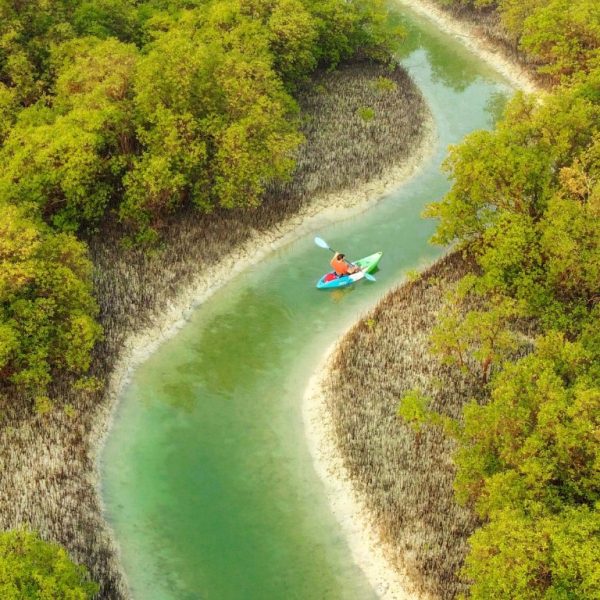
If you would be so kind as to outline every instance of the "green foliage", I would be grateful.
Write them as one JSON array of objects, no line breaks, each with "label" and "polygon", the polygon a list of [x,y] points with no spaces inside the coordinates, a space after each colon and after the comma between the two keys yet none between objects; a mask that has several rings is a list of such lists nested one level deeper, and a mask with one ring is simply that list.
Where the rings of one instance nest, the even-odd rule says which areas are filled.
[{"label": "green foliage", "polygon": [[431,400],[418,389],[412,389],[405,394],[400,401],[397,408],[396,415],[413,429],[418,436],[425,426],[440,428],[449,436],[454,438],[459,435],[459,427],[456,421],[446,416],[441,415],[437,412],[430,409],[429,407]]},{"label": "green foliage", "polygon": [[547,98],[544,103],[538,104],[536,98],[519,95],[510,103],[505,116],[493,132],[477,131],[467,136],[461,145],[452,147],[444,168],[452,174],[453,188],[441,203],[430,205],[425,215],[442,219],[434,240],[438,243],[448,243],[454,240],[471,240],[478,237],[505,211],[529,216],[535,220],[545,210],[547,203],[558,187],[560,170],[568,166],[583,151],[594,144],[597,138],[600,113],[600,106],[588,97],[587,91],[582,85],[571,89],[562,89]]},{"label": "green foliage", "polygon": [[48,413],[52,411],[53,406],[52,402],[49,397],[45,396],[36,396],[34,404],[34,409],[37,415],[43,415]]},{"label": "green foliage", "polygon": [[18,101],[17,100],[15,90],[0,82],[0,146],[8,134],[16,119]]},{"label": "green foliage", "polygon": [[594,431],[598,424],[600,392],[595,386],[599,383],[589,378],[589,368],[596,357],[580,343],[567,342],[558,334],[551,334],[539,340],[535,352],[515,363],[508,364],[494,380],[490,404],[482,406],[472,403],[465,412],[465,448],[457,456],[460,474],[457,480],[457,488],[461,497],[475,502],[479,513],[488,517],[509,498],[502,498],[500,481],[521,479],[522,486],[511,486],[522,501],[540,502],[548,507],[558,508],[564,503],[586,503],[593,505],[600,497],[598,465],[600,447]]},{"label": "green foliage", "polygon": [[[159,227],[161,217],[187,200],[206,210],[216,203],[226,207],[253,206],[259,204],[266,185],[272,180],[286,178],[293,167],[292,152],[300,141],[294,121],[290,117],[296,107],[274,69],[268,32],[242,10],[250,8],[215,2],[207,8],[207,25],[198,29],[197,14],[185,13],[178,22],[172,22],[165,31],[156,32],[147,54],[140,60],[135,79],[135,101],[138,125],[137,133],[143,152],[133,162],[133,169],[124,177],[125,195],[120,211],[122,217],[143,228]],[[267,10],[267,5],[259,5],[258,9]]]},{"label": "green foliage", "polygon": [[377,91],[383,94],[386,93],[391,93],[397,91],[397,83],[386,77],[378,77],[373,83],[373,88]]},{"label": "green foliage", "polygon": [[520,313],[513,299],[500,297],[488,298],[484,308],[478,310],[466,308],[467,301],[464,294],[458,291],[450,295],[430,339],[432,353],[440,356],[444,363],[457,366],[463,372],[470,373],[484,384],[488,381],[492,367],[501,363],[515,353],[519,346],[519,336],[511,330],[510,324]]},{"label": "green foliage", "polygon": [[450,437],[457,437],[459,434],[459,427],[456,421],[446,416],[441,415],[437,412],[429,408],[431,400],[418,389],[411,389],[402,397],[397,407],[396,415],[414,430],[418,436],[426,426],[440,428]]},{"label": "green foliage", "polygon": [[[590,131],[560,130],[564,121],[573,122],[573,114],[553,113],[554,123],[543,117],[537,125],[537,137],[555,140],[547,152],[554,155],[535,193],[523,185],[530,183],[522,161],[503,169],[497,195],[477,177],[461,191],[454,189],[439,231],[442,237],[452,231],[460,241],[473,241],[482,272],[461,285],[476,291],[485,302],[474,310],[453,299],[442,314],[432,338],[432,347],[448,362],[468,371],[478,364],[483,382],[488,381],[492,363],[503,367],[490,384],[491,401],[483,407],[473,402],[464,409],[464,429],[457,435],[461,446],[455,458],[458,469],[455,484],[458,498],[474,505],[485,524],[470,538],[471,549],[462,575],[471,582],[470,597],[478,599],[511,597],[536,598],[591,598],[600,594],[597,548],[587,542],[586,534],[597,535],[599,524],[597,505],[600,499],[600,444],[596,435],[600,405],[600,380],[596,366],[600,361],[600,345],[589,332],[598,330],[600,235],[598,203],[597,123],[587,121]],[[542,332],[557,328],[582,341],[566,342],[562,334],[551,333],[537,341],[536,352],[515,363],[508,361],[517,346],[510,323],[517,316],[536,317]],[[470,167],[462,161],[459,170],[462,178]],[[474,161],[477,154],[473,147],[467,156]],[[469,215],[462,223],[456,214]],[[493,156],[489,168],[497,168]],[[593,112],[588,105],[581,113]]]},{"label": "green foliage", "polygon": [[493,380],[490,404],[483,406],[472,403],[466,409],[461,448],[456,457],[458,472],[456,483],[458,497],[473,504],[487,524],[473,536],[464,574],[474,582],[470,592],[472,598],[503,598],[511,589],[519,597],[542,598],[564,597],[583,598],[596,597],[600,592],[600,566],[598,548],[591,540],[599,534],[600,518],[597,508],[600,497],[600,441],[596,434],[600,425],[600,381],[594,376],[593,365],[598,356],[582,343],[570,343],[558,334],[552,334],[540,340],[534,353],[507,367]]},{"label": "green foliage", "polygon": [[57,75],[54,87],[56,98],[54,105],[62,113],[79,108],[98,111],[101,117],[106,119],[110,118],[110,129],[114,128],[127,119],[127,115],[131,110],[131,84],[139,52],[133,45],[123,43],[113,38],[104,41],[92,36],[73,39],[55,48],[51,56],[52,63]]},{"label": "green foliage", "polygon": [[[479,272],[464,279],[442,312],[431,339],[432,349],[446,362],[480,377],[490,400],[480,405],[473,400],[464,410],[464,423],[457,422],[454,433],[458,442],[455,486],[458,499],[474,507],[484,523],[469,540],[471,549],[461,575],[470,583],[469,598],[600,598],[600,556],[596,540],[600,531],[600,441],[598,437],[600,408],[600,178],[600,72],[598,68],[598,15],[597,2],[515,2],[507,0],[498,3],[500,12],[528,52],[539,59],[543,71],[570,83],[541,98],[515,97],[494,132],[475,132],[451,150],[445,165],[453,180],[452,189],[441,202],[429,206],[425,213],[440,220],[433,241],[443,244],[454,243],[475,253]],[[518,336],[513,332],[526,322],[540,333],[532,353],[517,361]],[[405,418],[436,424],[408,399]]]},{"label": "green foliage", "polygon": [[85,567],[73,563],[64,549],[57,545],[41,540],[38,535],[27,531],[9,531],[0,533],[0,596],[5,600],[44,600],[48,599],[85,600],[91,599],[98,590],[98,586],[90,581]]},{"label": "green foliage", "polygon": [[[0,201],[37,203],[45,219],[60,229],[72,230],[97,224],[111,204],[119,205],[119,214],[142,239],[155,239],[166,214],[188,201],[206,211],[217,205],[228,207],[250,207],[258,205],[269,182],[287,178],[293,168],[293,152],[301,140],[295,115],[297,109],[288,92],[305,79],[318,64],[331,65],[358,52],[383,56],[391,47],[383,3],[337,0],[315,3],[310,0],[274,0],[144,3],[116,0],[87,1],[55,0],[51,3],[33,2],[22,8],[3,2],[0,30],[0,113],[2,119],[0,159],[5,168],[0,176]],[[127,42],[143,45],[142,51]]]},{"label": "green foliage", "polygon": [[81,221],[94,221],[102,216],[110,196],[110,189],[102,180],[105,175],[105,167],[100,155],[103,148],[103,139],[90,115],[82,112],[73,115],[63,116],[52,115],[51,123],[22,124],[14,127],[0,152],[0,160],[6,165],[0,177],[0,200],[16,203],[36,202],[43,212],[50,216],[55,226],[69,230],[75,230]]},{"label": "green foliage", "polygon": [[540,72],[549,74],[556,80],[570,79],[576,73],[589,72],[597,65],[600,58],[600,9],[594,0],[553,0],[543,3],[524,19],[522,26],[522,34],[520,42],[523,49],[541,62]]},{"label": "green foliage", "polygon": [[316,19],[299,0],[280,0],[273,8],[268,18],[267,24],[271,40],[270,45],[274,58],[274,65],[285,81],[301,81],[313,70],[317,63],[316,48],[316,41],[318,36]]},{"label": "green foliage", "polygon": [[137,41],[140,37],[141,24],[136,4],[130,0],[86,0],[78,2],[72,17],[73,26],[78,36],[84,36],[89,35],[101,38],[115,37],[124,41]]},{"label": "green foliage", "polygon": [[251,112],[246,117],[232,124],[219,136],[220,148],[216,156],[214,192],[217,196],[221,205],[229,208],[237,206],[255,206],[259,204],[264,190],[268,182],[277,179],[282,180],[289,176],[294,165],[290,152],[297,146],[301,139],[299,135],[291,131],[276,105],[270,105]]},{"label": "green foliage", "polygon": [[377,320],[373,318],[369,318],[365,320],[364,323],[369,329],[374,330],[377,325]]},{"label": "green foliage", "polygon": [[26,209],[0,203],[0,372],[3,377],[37,395],[43,396],[54,371],[60,370],[77,374],[84,373],[90,366],[90,351],[101,334],[101,329],[94,319],[98,309],[91,293],[91,267],[84,245],[69,234],[53,232],[41,222],[26,216]]},{"label": "green foliage", "polygon": [[439,243],[459,242],[472,244],[483,272],[479,286],[491,293],[514,298],[525,315],[539,318],[545,326],[575,331],[579,330],[596,301],[598,286],[598,262],[600,258],[599,183],[600,103],[589,94],[589,83],[559,90],[540,104],[520,96],[512,103],[505,118],[494,132],[477,132],[467,137],[464,143],[452,149],[446,167],[451,171],[454,182],[451,190],[441,202],[428,207],[426,214],[441,219],[433,241]]},{"label": "green foliage", "polygon": [[462,574],[473,582],[469,597],[478,600],[513,598],[567,598],[575,600],[587,600],[598,597],[600,593],[600,554],[597,540],[600,535],[600,518],[598,513],[586,506],[568,508],[557,515],[546,515],[542,518],[533,519],[517,510],[509,508],[499,511],[491,522],[477,531],[470,539],[471,550]]},{"label": "green foliage", "polygon": [[317,56],[319,62],[332,67],[349,58],[359,51],[368,57],[386,60],[395,52],[403,35],[401,30],[389,28],[387,10],[384,0],[351,0],[347,3],[336,0],[305,0],[305,4],[316,20],[318,33]]},{"label": "green foliage", "polygon": [[418,433],[423,428],[424,424],[430,424],[429,416],[435,413],[430,412],[428,407],[429,399],[422,394],[419,390],[413,389],[406,393],[402,398],[397,409],[397,415],[405,421]]},{"label": "green foliage", "polygon": [[215,157],[214,184],[213,192],[220,204],[227,207],[259,205],[266,184],[273,180],[283,180],[290,174],[294,165],[291,154],[301,140],[291,116],[296,107],[265,59],[249,62],[241,55],[229,54],[217,74],[217,80],[226,104],[226,118],[216,136],[218,143],[218,150]]},{"label": "green foliage", "polygon": [[48,86],[47,70],[48,66],[49,49],[52,45],[72,36],[73,32],[70,27],[60,26],[66,15],[66,4],[60,1],[50,2],[38,0],[20,4],[3,0],[0,4],[0,81],[13,90],[18,102],[24,105],[28,105],[36,101]]},{"label": "green foliage", "polygon": [[206,163],[206,146],[201,137],[198,124],[189,113],[179,116],[164,108],[159,108],[152,116],[151,126],[139,132],[140,141],[144,142],[145,150],[142,155],[134,159],[132,168],[124,178],[125,195],[120,207],[120,215],[142,229],[146,226],[156,226],[158,219],[182,203],[191,186],[197,188],[193,199],[198,202],[203,192],[201,185],[205,174],[203,169]]},{"label": "green foliage", "polygon": [[418,269],[410,269],[412,270],[408,270],[405,274],[406,280],[410,282],[415,282],[419,280],[421,278],[422,274]]},{"label": "green foliage", "polygon": [[357,111],[358,116],[366,123],[370,122],[371,121],[375,118],[375,112],[373,108],[369,107],[360,107]]},{"label": "green foliage", "polygon": [[75,230],[83,223],[95,223],[103,216],[117,184],[116,178],[121,168],[120,155],[127,152],[132,144],[132,132],[129,85],[136,54],[136,49],[114,40],[100,41],[92,37],[68,42],[55,52],[53,60],[59,70],[53,109],[40,103],[23,110],[0,151],[0,160],[5,166],[0,178],[0,200],[21,203],[35,202],[48,220],[60,229]]},{"label": "green foliage", "polygon": [[533,353],[513,363],[509,363],[492,379],[490,399],[484,406],[472,401],[464,409],[464,421],[454,421],[428,410],[428,400],[417,390],[411,390],[401,401],[397,413],[419,432],[424,425],[442,426],[447,434],[458,439],[459,448],[454,457],[457,468],[455,487],[458,499],[473,506],[485,524],[469,538],[470,550],[461,574],[471,584],[468,597],[478,600],[490,598],[596,598],[600,593],[600,551],[597,541],[600,530],[600,440],[597,435],[600,425],[600,373],[598,369],[598,319],[590,328],[595,333],[577,342],[568,342],[560,333],[551,333],[538,340]]}]

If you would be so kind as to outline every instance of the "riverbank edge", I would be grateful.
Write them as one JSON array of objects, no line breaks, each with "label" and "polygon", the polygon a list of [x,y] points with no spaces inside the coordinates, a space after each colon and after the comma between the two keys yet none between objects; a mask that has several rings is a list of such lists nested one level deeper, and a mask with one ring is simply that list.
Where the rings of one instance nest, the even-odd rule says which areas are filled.
[{"label": "riverbank edge", "polygon": [[535,80],[531,71],[526,67],[509,56],[496,44],[487,38],[479,31],[475,23],[465,20],[460,20],[454,17],[430,0],[393,0],[397,5],[408,8],[417,14],[433,22],[442,31],[460,40],[462,44],[491,66],[506,79],[517,89],[527,93],[535,93],[543,90]]},{"label": "riverbank edge", "polygon": [[331,510],[346,537],[351,554],[355,562],[363,572],[379,598],[383,600],[410,600],[417,597],[424,600],[430,600],[429,596],[420,595],[416,596],[413,591],[414,586],[409,577],[394,567],[388,558],[388,546],[383,543],[374,525],[374,521],[366,504],[364,495],[357,490],[355,484],[344,463],[344,456],[337,444],[332,414],[327,404],[327,397],[323,390],[330,363],[339,348],[339,344],[346,334],[344,334],[329,347],[321,359],[318,367],[311,377],[303,395],[302,414],[306,437],[315,470],[323,483]]},{"label": "riverbank edge", "polygon": [[[380,539],[361,493],[357,489],[344,464],[344,457],[335,440],[332,418],[322,384],[341,341],[353,326],[352,324],[324,354],[304,393],[302,410],[306,436],[315,468],[325,487],[331,509],[347,537],[352,556],[367,577],[378,596],[384,600],[407,600],[411,598],[429,600],[432,596],[413,592],[415,586],[407,576],[392,565],[387,556],[386,546]],[[528,93],[541,92],[540,88],[523,66],[505,55],[496,47],[477,32],[474,25],[455,19],[428,0],[395,0],[398,5],[405,7],[434,22],[438,28],[454,37],[508,80],[515,88]]]},{"label": "riverbank edge", "polygon": [[121,395],[136,368],[146,360],[161,344],[175,335],[190,319],[192,312],[237,275],[275,250],[285,246],[305,235],[339,221],[342,213],[345,220],[364,212],[382,200],[389,194],[413,178],[437,152],[438,139],[432,114],[427,106],[424,113],[423,134],[419,145],[409,157],[397,165],[388,169],[379,177],[350,189],[316,196],[308,205],[267,231],[255,232],[246,243],[235,249],[218,263],[197,273],[191,284],[187,286],[170,301],[168,309],[156,317],[151,325],[130,335],[125,341],[118,361],[110,378],[105,401],[99,408],[89,439],[91,452],[94,457],[95,470],[89,475],[96,491],[103,518],[107,525],[121,570],[123,579],[130,595],[130,585],[122,567],[122,561],[119,543],[106,516],[106,508],[103,498],[101,477],[102,467],[102,454],[107,438],[117,414]]}]

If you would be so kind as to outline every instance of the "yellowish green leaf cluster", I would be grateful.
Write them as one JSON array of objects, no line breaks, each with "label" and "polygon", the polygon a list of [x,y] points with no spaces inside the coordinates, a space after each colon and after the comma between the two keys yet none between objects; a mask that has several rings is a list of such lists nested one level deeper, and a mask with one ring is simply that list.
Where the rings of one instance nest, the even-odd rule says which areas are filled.
[{"label": "yellowish green leaf cluster", "polygon": [[0,372],[3,378],[38,396],[43,396],[54,372],[61,371],[77,374],[84,373],[89,368],[91,350],[101,334],[101,329],[95,320],[98,308],[92,296],[91,269],[85,246],[70,233],[55,233],[48,226],[36,219],[28,217],[24,207],[0,203]]},{"label": "yellowish green leaf cluster", "polygon": [[[453,293],[431,338],[432,350],[445,362],[473,375],[487,389],[488,403],[471,402],[464,410],[464,422],[454,432],[458,440],[456,490],[459,499],[475,508],[484,523],[470,539],[471,550],[461,574],[470,584],[469,597],[483,600],[493,598],[561,598],[586,599],[600,597],[600,440],[598,433],[600,426],[600,244],[600,70],[587,60],[599,52],[595,34],[587,38],[593,48],[578,53],[578,61],[568,61],[572,47],[580,42],[579,33],[594,25],[598,10],[586,5],[586,23],[574,32],[563,30],[565,55],[548,59],[548,71],[568,75],[570,81],[541,98],[516,96],[494,131],[476,131],[451,150],[445,165],[454,183],[443,201],[430,205],[425,213],[440,220],[434,240],[443,244],[454,243],[475,255],[480,271],[464,279]],[[583,3],[561,4],[561,19],[552,25],[563,29]],[[427,414],[409,410],[415,398],[407,397],[404,419],[439,424]],[[546,40],[549,25],[531,18],[526,21],[536,34],[527,40]],[[550,54],[556,51],[555,38],[546,45],[539,43]],[[535,14],[556,9],[560,3],[552,2]]]},{"label": "yellowish green leaf cluster", "polygon": [[508,364],[493,383],[490,403],[484,407],[472,402],[465,410],[464,430],[461,435],[461,447],[456,457],[458,475],[455,484],[458,497],[473,504],[485,524],[470,539],[471,550],[462,575],[472,582],[470,597],[478,599],[491,598],[596,598],[600,592],[600,512],[597,507],[600,500],[600,443],[597,436],[600,425],[600,382],[597,365],[598,356],[590,347],[590,339],[572,344],[557,334],[551,334],[540,340],[535,353],[513,364]]},{"label": "yellowish green leaf cluster", "polygon": [[478,261],[483,270],[479,284],[480,292],[514,298],[524,316],[539,318],[545,328],[557,328],[575,334],[593,314],[597,305],[600,277],[600,70],[584,83],[567,88],[560,88],[541,101],[520,96],[512,102],[503,120],[493,132],[479,131],[470,135],[458,146],[451,149],[446,164],[453,180],[452,189],[441,202],[429,206],[425,214],[440,219],[434,242],[467,244],[476,251]]},{"label": "yellowish green leaf cluster", "polygon": [[98,590],[98,585],[89,581],[86,569],[72,561],[65,550],[57,545],[41,540],[38,535],[28,531],[12,531],[0,533],[0,597],[4,600],[40,600],[45,599],[91,600]]}]

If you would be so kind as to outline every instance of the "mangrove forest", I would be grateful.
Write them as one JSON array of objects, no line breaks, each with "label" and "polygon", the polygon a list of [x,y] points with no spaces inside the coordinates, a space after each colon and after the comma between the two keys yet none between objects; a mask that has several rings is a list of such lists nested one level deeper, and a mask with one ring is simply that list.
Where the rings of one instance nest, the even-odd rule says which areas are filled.
[{"label": "mangrove forest", "polygon": [[8,600],[238,600],[368,600],[373,599],[600,600],[600,4],[594,0],[6,0],[0,0],[0,598]]}]

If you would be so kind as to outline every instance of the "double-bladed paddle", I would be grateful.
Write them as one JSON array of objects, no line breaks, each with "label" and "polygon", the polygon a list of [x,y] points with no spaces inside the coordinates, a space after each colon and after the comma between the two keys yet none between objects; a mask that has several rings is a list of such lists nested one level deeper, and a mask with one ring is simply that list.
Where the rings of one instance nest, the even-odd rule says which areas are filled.
[{"label": "double-bladed paddle", "polygon": [[[324,249],[327,249],[334,253],[336,252],[320,237],[314,237],[314,241],[316,245]],[[376,281],[375,277],[365,271],[361,269],[363,272],[366,279],[370,281],[374,282]],[[346,260],[344,261],[350,265],[357,266],[352,263]]]}]

